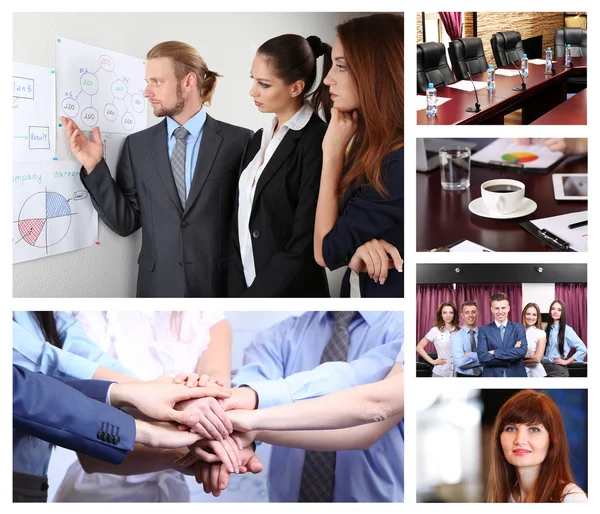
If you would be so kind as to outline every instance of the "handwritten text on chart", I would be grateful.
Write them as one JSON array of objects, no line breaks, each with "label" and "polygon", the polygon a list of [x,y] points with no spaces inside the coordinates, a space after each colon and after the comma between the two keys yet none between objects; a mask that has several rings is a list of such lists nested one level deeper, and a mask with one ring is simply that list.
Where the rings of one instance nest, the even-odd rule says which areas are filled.
[{"label": "handwritten text on chart", "polygon": [[42,175],[36,174],[24,174],[20,175],[14,175],[12,181],[14,183],[21,183],[21,185],[23,185],[27,182],[32,181],[36,182],[39,184],[43,183],[42,182]]},{"label": "handwritten text on chart", "polygon": [[25,98],[34,99],[34,80],[22,77],[13,76],[12,87],[13,91],[12,96],[18,98]]}]

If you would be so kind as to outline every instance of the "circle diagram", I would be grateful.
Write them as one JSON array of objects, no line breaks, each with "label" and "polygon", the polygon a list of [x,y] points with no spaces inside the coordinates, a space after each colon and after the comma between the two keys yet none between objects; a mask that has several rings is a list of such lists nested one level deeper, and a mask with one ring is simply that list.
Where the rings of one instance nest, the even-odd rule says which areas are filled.
[{"label": "circle diagram", "polygon": [[47,248],[57,244],[64,239],[70,229],[72,212],[68,200],[59,193],[45,191],[31,195],[24,203],[19,213],[18,222],[18,229],[23,241],[32,246],[39,248]]},{"label": "circle diagram", "polygon": [[502,155],[502,160],[510,163],[521,164],[532,162],[538,159],[538,155],[528,152],[513,152]]}]

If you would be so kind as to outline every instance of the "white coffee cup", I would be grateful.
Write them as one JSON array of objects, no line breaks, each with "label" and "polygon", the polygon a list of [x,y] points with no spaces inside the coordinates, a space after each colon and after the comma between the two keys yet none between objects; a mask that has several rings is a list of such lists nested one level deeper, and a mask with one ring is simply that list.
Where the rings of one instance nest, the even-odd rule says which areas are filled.
[{"label": "white coffee cup", "polygon": [[483,200],[487,208],[492,214],[501,215],[509,214],[517,210],[521,205],[525,197],[525,184],[519,181],[510,179],[495,179],[484,182],[481,186],[481,192]]}]

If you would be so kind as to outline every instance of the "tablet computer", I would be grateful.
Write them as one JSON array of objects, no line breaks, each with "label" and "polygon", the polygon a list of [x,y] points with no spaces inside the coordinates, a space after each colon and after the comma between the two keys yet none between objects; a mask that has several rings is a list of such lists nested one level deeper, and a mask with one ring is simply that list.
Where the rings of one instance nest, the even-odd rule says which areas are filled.
[{"label": "tablet computer", "polygon": [[552,176],[554,191],[554,196],[556,200],[588,200],[588,174],[555,174]]}]

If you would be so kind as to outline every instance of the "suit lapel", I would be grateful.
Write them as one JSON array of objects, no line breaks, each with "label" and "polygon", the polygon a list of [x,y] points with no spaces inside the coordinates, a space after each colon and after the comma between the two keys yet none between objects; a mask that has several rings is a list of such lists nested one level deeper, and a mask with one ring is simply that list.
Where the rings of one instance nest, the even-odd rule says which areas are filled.
[{"label": "suit lapel", "polygon": [[508,320],[506,327],[504,340],[505,346],[509,347],[510,348],[514,345],[510,344],[512,343],[512,334],[513,330],[512,323]]},{"label": "suit lapel", "polygon": [[186,203],[186,212],[190,209],[198,197],[212,169],[218,151],[223,139],[219,134],[220,128],[217,122],[211,117],[207,115],[203,130],[197,161],[192,182]]},{"label": "suit lapel", "polygon": [[169,196],[181,212],[182,210],[181,203],[176,188],[168,153],[167,138],[167,122],[165,118],[162,122],[156,125],[150,141],[150,150],[158,173]]},{"label": "suit lapel", "polygon": [[253,210],[259,195],[266,185],[285,161],[290,154],[294,151],[297,145],[297,141],[300,137],[303,131],[289,130],[277,148],[261,174],[257,184],[252,207]]}]

